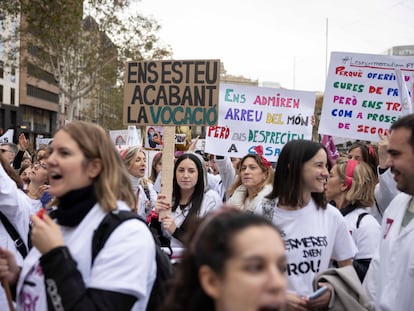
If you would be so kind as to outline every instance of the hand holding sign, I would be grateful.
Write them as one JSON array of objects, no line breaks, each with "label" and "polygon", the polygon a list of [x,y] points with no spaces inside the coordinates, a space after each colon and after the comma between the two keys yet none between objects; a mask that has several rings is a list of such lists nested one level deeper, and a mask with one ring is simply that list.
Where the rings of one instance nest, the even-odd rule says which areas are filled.
[{"label": "hand holding sign", "polygon": [[165,194],[160,193],[158,196],[156,201],[155,202],[155,210],[156,212],[159,216],[159,220],[162,221],[164,217],[171,213],[171,203],[167,198]]}]

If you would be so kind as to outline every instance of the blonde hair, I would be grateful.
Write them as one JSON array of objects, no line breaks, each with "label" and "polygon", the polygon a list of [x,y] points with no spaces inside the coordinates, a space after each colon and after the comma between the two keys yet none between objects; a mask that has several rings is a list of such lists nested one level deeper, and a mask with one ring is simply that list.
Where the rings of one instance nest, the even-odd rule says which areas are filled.
[{"label": "blonde hair", "polygon": [[[374,195],[374,191],[376,183],[376,177],[367,163],[361,161],[355,168],[351,177],[352,179],[352,183],[349,189],[346,194],[346,200],[352,204],[356,204],[362,207],[371,207],[375,202]],[[346,179],[346,170],[348,163],[349,159],[344,157],[339,157],[336,162],[336,167],[338,176],[343,183]]]},{"label": "blonde hair", "polygon": [[94,190],[98,201],[103,210],[108,212],[117,208],[117,200],[123,201],[132,209],[134,206],[134,198],[128,173],[123,163],[119,154],[108,135],[103,128],[97,125],[83,121],[72,121],[59,129],[58,131],[63,131],[70,135],[72,139],[76,141],[84,156],[87,162],[98,159],[102,162],[102,167],[100,172],[93,181]]}]

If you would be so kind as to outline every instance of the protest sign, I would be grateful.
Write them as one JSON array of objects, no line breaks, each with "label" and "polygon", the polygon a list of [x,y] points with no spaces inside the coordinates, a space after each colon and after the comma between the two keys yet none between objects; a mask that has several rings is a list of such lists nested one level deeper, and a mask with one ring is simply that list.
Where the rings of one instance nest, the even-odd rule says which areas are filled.
[{"label": "protest sign", "polygon": [[[164,60],[162,61],[151,61],[127,62],[126,67],[124,97],[124,123],[152,126],[163,126],[163,135],[162,139],[163,153],[161,185],[161,191],[168,198],[172,198],[172,187],[175,141],[175,126],[204,126],[217,124],[219,83],[220,77],[220,60]],[[158,215],[162,219],[163,215]]]},{"label": "protest sign", "polygon": [[135,126],[128,126],[128,129],[120,130],[111,130],[109,131],[109,135],[111,140],[118,149],[125,148],[129,146],[138,146],[142,145],[142,139],[141,130],[136,128]]},{"label": "protest sign", "polygon": [[318,132],[322,134],[371,141],[380,141],[379,134],[387,133],[392,123],[403,115],[412,112],[412,102],[411,98],[413,86],[414,57],[404,57],[336,52],[332,52],[331,56],[322,109],[321,117]]},{"label": "protest sign", "polygon": [[315,100],[316,94],[312,92],[300,91],[228,84],[221,84],[219,98],[219,120],[217,126],[211,126],[207,128],[205,147],[206,152],[218,155],[236,157],[241,157],[253,152],[253,148],[258,145],[263,146],[264,156],[270,161],[276,161],[284,144],[291,140],[304,139],[312,139],[312,117],[314,113]]},{"label": "protest sign", "polygon": [[158,149],[158,150],[162,149],[163,145],[163,139],[164,135],[163,131],[163,127],[159,126],[146,126],[145,128],[146,134],[145,139],[145,143],[144,145],[146,149]]},{"label": "protest sign", "polygon": [[53,138],[49,138],[37,137],[36,140],[36,149],[47,147],[53,140]]},{"label": "protest sign", "polygon": [[13,139],[14,131],[13,129],[9,129],[1,136],[0,137],[0,143],[13,143]]},{"label": "protest sign", "polygon": [[124,124],[155,125],[165,126],[170,125],[178,126],[183,125],[195,125],[204,126],[217,124],[217,110],[219,86],[220,60],[187,60],[183,61],[169,60],[167,61],[151,61],[127,62],[126,67],[124,99]]}]

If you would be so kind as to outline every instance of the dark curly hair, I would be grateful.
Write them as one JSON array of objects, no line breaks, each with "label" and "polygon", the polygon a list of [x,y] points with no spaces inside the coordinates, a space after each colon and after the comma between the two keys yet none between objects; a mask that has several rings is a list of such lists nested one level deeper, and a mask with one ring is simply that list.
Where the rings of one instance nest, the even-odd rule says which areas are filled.
[{"label": "dark curly hair", "polygon": [[264,226],[272,228],[279,234],[279,230],[269,221],[261,216],[249,213],[244,213],[238,209],[231,207],[227,205],[219,209],[204,217],[183,255],[182,259],[177,267],[176,273],[172,281],[170,289],[163,306],[160,310],[167,311],[209,311],[214,310],[214,300],[206,294],[201,285],[198,276],[198,271],[201,266],[208,266],[218,275],[223,275],[225,267],[226,261],[234,255],[234,238],[240,232],[252,226]]}]

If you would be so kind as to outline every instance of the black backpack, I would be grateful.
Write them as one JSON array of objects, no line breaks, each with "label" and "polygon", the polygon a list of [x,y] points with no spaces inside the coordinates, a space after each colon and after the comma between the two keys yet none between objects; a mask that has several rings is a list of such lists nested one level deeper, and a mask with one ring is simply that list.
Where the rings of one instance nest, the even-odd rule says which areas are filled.
[{"label": "black backpack", "polygon": [[[157,267],[156,278],[151,292],[146,311],[152,311],[159,310],[165,298],[168,291],[169,282],[173,275],[173,267],[168,256],[160,247],[155,237],[153,236],[156,243],[156,263]],[[132,219],[138,219],[146,224],[146,222],[136,214],[130,211],[122,210],[116,210],[107,214],[94,232],[92,244],[92,265],[99,252],[104,246],[111,233],[124,221]]]}]

